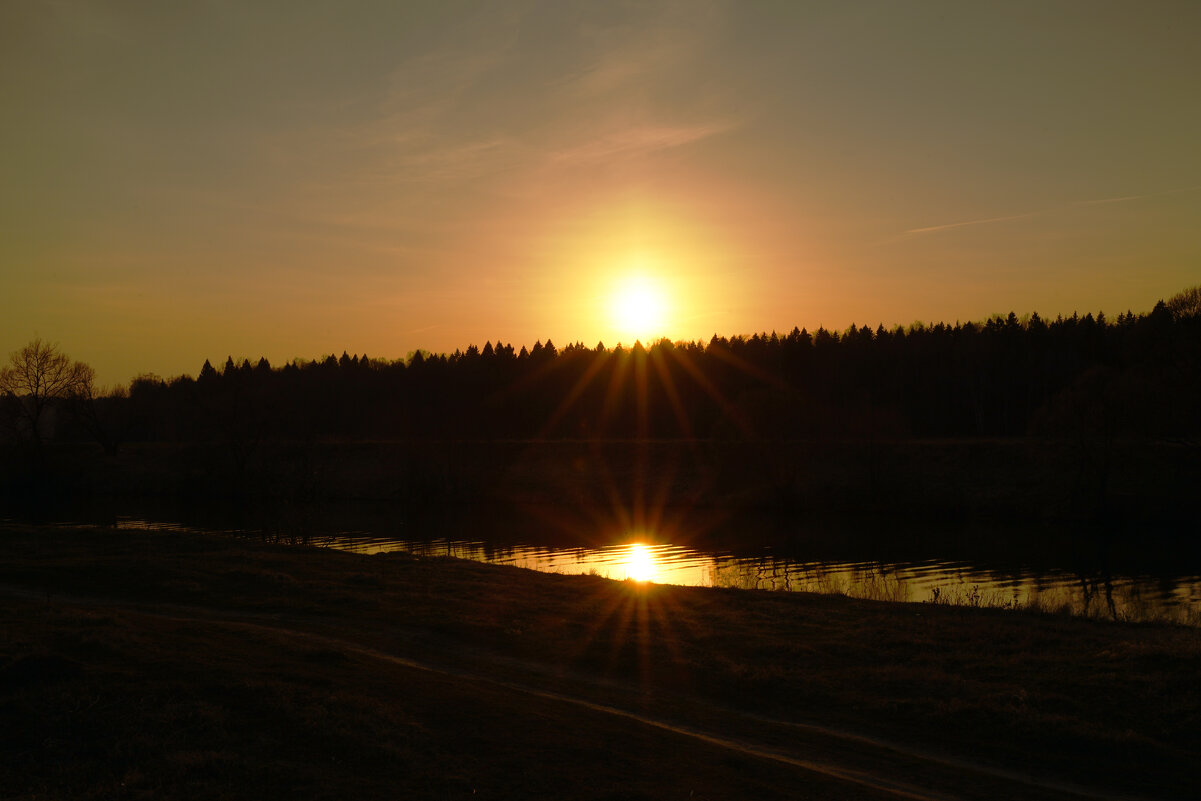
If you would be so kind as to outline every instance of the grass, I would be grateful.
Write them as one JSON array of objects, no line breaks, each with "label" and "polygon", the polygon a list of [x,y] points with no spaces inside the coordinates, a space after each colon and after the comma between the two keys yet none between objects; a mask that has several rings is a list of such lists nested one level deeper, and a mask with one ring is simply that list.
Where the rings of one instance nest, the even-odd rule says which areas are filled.
[{"label": "grass", "polygon": [[[1190,798],[1201,780],[1201,631],[1176,626],[1111,624],[1069,617],[813,595],[644,585],[397,554],[373,556],[254,543],[221,536],[18,527],[0,532],[0,796],[7,798],[469,798],[863,798],[888,794],[548,696],[563,695],[702,730],[778,753],[801,753],[876,772],[887,770],[917,786],[957,797],[1070,798],[1044,788],[1020,787],[906,757],[784,726],[792,722],[852,731],[952,757],[1143,798]],[[384,657],[413,659],[443,672],[414,669]]]}]

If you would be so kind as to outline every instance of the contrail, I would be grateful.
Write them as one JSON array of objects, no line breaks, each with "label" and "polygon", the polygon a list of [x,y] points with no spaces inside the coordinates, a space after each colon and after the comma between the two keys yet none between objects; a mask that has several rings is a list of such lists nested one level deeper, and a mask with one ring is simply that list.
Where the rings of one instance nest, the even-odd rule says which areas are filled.
[{"label": "contrail", "polygon": [[1060,211],[1077,206],[1111,204],[1184,193],[1201,190],[1201,185],[1190,186],[1154,193],[1122,196],[1076,201],[1065,205],[1016,214],[950,223],[905,230],[904,235],[928,234],[963,227],[1030,218]]},{"label": "contrail", "polygon": [[1033,211],[1019,214],[965,221],[906,230],[905,234],[917,234],[930,233],[962,227],[1027,218],[1044,213],[1044,211]]},{"label": "contrail", "polygon": [[1070,205],[1092,205],[1116,203],[1121,202],[1140,199],[1148,197],[1148,195],[1134,195],[1126,196],[1078,201]]}]

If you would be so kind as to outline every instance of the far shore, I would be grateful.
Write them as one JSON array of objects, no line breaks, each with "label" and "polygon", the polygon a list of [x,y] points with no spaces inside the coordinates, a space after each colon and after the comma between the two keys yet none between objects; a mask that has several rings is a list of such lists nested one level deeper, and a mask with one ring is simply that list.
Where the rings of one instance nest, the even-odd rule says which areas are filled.
[{"label": "far shore", "polygon": [[[1005,529],[1004,551],[1025,556],[1033,545],[1134,557],[1149,552],[1176,562],[1182,557],[1201,562],[1201,540],[1195,536],[1194,492],[1199,465],[1196,444],[1140,439],[1107,442],[1101,473],[1092,447],[1072,440],[1031,438],[738,441],[710,440],[547,440],[263,441],[237,448],[213,442],[126,443],[113,455],[91,443],[60,443],[48,448],[35,471],[17,449],[0,455],[0,504],[54,521],[56,512],[152,505],[173,509],[262,511],[290,529],[303,524],[314,508],[336,505],[389,506],[393,517],[410,520],[452,509],[527,516],[528,509],[560,509],[588,522],[619,509],[631,515],[693,509],[707,527],[721,518],[769,520],[781,539],[794,538],[796,530],[847,520],[868,524],[857,528],[900,526],[922,531],[921,539],[970,525]],[[719,546],[760,545],[761,525],[748,543],[740,541],[742,525],[720,530]]]}]

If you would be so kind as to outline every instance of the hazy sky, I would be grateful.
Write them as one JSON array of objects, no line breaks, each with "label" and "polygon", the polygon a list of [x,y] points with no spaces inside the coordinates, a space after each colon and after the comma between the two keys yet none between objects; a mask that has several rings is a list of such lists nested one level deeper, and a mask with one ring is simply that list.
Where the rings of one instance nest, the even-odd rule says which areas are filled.
[{"label": "hazy sky", "polygon": [[1024,0],[714,2],[469,2],[4,0],[0,15],[0,351],[7,353],[39,334],[117,383],[145,371],[195,374],[204,359],[265,355],[274,362],[344,351],[396,359],[417,348],[446,352],[486,341],[617,343],[606,300],[617,277],[638,272],[669,298],[661,332],[677,339],[807,327],[985,318],[994,312],[1142,311],[1201,277],[1201,2]]}]

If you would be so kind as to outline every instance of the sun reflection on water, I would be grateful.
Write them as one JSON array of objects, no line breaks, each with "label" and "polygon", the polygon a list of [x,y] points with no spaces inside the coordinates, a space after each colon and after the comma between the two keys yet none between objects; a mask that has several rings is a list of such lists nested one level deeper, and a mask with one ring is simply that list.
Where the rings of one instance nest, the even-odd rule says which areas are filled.
[{"label": "sun reflection on water", "polygon": [[641,582],[655,581],[658,574],[657,562],[653,553],[649,547],[641,543],[631,543],[628,548],[624,563],[618,566],[624,568],[627,578]]}]

